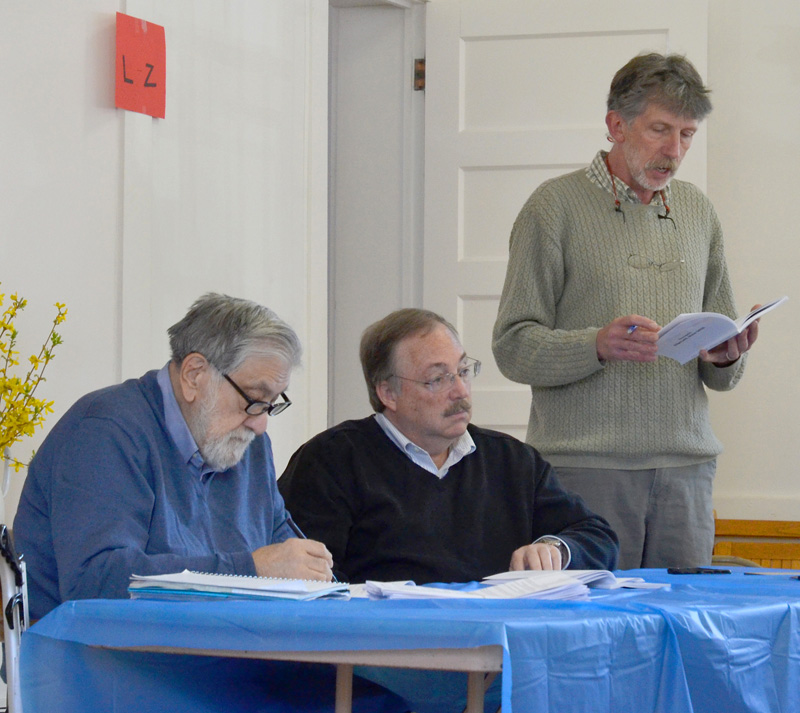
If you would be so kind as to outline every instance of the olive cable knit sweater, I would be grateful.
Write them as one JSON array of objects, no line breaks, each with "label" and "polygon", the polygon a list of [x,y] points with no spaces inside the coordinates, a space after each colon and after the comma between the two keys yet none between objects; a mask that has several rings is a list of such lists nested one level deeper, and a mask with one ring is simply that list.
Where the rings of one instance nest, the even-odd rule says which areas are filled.
[{"label": "olive cable knit sweater", "polygon": [[[694,185],[673,179],[668,196],[671,220],[659,219],[663,204],[643,205],[621,191],[622,213],[616,211],[612,193],[589,178],[590,167],[544,182],[523,206],[511,233],[508,269],[493,337],[493,351],[500,370],[510,379],[531,385],[532,399],[527,440],[555,465],[631,469],[680,466],[715,458],[722,446],[711,430],[705,388],[731,390],[742,375],[746,355],[728,368],[718,368],[695,359],[683,366],[663,357],[653,363],[599,362],[595,345],[597,330],[619,316],[638,313],[663,325],[682,312],[712,311],[737,316],[724,255],[721,226],[709,199]],[[632,255],[650,260],[654,267],[632,267],[628,260]],[[661,271],[657,265],[682,260],[679,269]]]}]

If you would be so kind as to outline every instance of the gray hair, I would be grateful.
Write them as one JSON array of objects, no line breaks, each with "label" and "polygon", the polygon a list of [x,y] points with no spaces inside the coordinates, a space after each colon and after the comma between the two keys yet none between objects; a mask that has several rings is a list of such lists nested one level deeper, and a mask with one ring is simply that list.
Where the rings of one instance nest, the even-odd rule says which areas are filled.
[{"label": "gray hair", "polygon": [[289,367],[299,366],[303,348],[295,331],[268,308],[251,301],[215,293],[207,293],[194,302],[185,316],[168,330],[172,360],[179,365],[190,353],[199,353],[222,374],[234,372],[251,356],[275,356],[285,361]]},{"label": "gray hair", "polygon": [[653,103],[661,106],[675,115],[701,121],[711,112],[710,90],[706,87],[694,66],[683,56],[675,54],[665,55],[657,53],[637,55],[617,72],[612,81],[607,102],[608,111],[616,110],[628,124],[643,113],[649,104]]},{"label": "gray hair", "polygon": [[443,325],[460,341],[455,327],[442,317],[431,311],[414,308],[405,308],[393,312],[367,328],[363,333],[360,345],[360,358],[369,396],[370,403],[376,412],[381,413],[386,409],[377,393],[377,386],[394,375],[395,361],[395,351],[398,343],[409,336],[429,333],[439,324]]}]

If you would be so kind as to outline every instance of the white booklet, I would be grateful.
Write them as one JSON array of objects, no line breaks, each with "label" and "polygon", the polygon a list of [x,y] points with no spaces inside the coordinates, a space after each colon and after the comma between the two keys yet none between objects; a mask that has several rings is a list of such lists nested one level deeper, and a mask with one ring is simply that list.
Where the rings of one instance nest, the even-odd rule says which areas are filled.
[{"label": "white booklet", "polygon": [[305,580],[223,574],[204,573],[186,570],[176,573],[143,576],[132,574],[128,590],[131,598],[163,598],[178,599],[196,596],[307,600],[325,597],[348,597],[349,585],[345,583]]},{"label": "white booklet", "polygon": [[701,350],[709,350],[740,333],[755,320],[787,301],[789,296],[784,296],[764,305],[737,320],[733,320],[725,315],[709,312],[681,314],[660,330],[658,336],[658,355],[671,358],[683,364],[698,356]]}]

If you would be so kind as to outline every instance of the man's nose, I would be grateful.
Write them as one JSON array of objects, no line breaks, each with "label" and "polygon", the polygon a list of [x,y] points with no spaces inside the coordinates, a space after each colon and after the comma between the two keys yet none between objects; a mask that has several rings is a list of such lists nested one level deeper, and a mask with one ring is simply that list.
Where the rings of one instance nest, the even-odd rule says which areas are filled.
[{"label": "man's nose", "polygon": [[244,422],[244,425],[258,436],[262,435],[266,432],[267,428],[268,415],[264,413],[259,415],[248,415]]},{"label": "man's nose", "polygon": [[673,134],[670,134],[662,147],[662,150],[665,155],[670,158],[677,159],[682,158],[683,150],[680,133]]},{"label": "man's nose", "polygon": [[469,379],[463,379],[460,375],[455,375],[452,387],[451,386],[450,397],[454,399],[454,400],[463,398],[469,396],[471,392]]}]

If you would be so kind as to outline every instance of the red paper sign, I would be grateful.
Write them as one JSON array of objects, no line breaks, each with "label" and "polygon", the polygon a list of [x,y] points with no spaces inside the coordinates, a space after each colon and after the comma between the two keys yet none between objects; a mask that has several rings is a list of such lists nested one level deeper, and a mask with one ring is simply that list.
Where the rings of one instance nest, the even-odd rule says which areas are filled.
[{"label": "red paper sign", "polygon": [[117,12],[116,17],[116,81],[115,106],[159,118],[165,118],[166,56],[164,27]]}]

